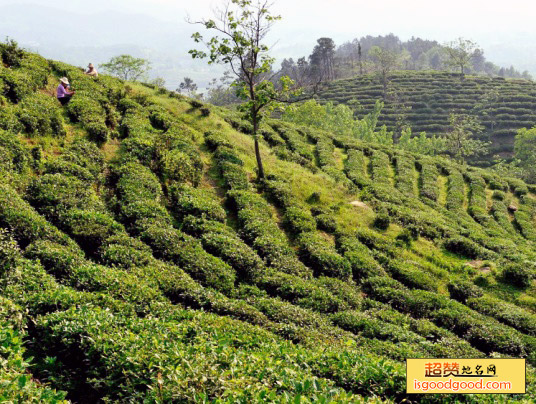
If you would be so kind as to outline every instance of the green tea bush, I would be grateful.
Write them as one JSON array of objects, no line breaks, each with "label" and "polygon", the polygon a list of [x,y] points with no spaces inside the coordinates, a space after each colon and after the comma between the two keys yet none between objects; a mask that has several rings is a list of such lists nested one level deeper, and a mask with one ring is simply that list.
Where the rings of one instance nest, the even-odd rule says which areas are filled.
[{"label": "green tea bush", "polygon": [[501,228],[509,233],[513,237],[517,237],[518,233],[510,219],[510,216],[506,204],[501,200],[495,199],[502,196],[494,194],[497,192],[503,192],[501,191],[494,191],[493,200],[493,204],[491,208],[491,212],[494,218],[498,224]]},{"label": "green tea bush", "polygon": [[260,129],[260,133],[266,141],[271,147],[284,146],[286,144],[284,139],[274,130],[269,126],[268,125]]},{"label": "green tea bush", "polygon": [[289,124],[281,122],[272,122],[272,128],[286,141],[288,148],[292,151],[297,153],[304,158],[310,161],[314,160],[314,155],[312,150],[302,135],[294,128]]},{"label": "green tea bush", "polygon": [[164,177],[171,180],[183,183],[184,182],[197,186],[199,183],[201,175],[201,170],[197,162],[193,160],[188,153],[178,149],[174,149],[164,153],[161,158],[161,170]]},{"label": "green tea bush", "polygon": [[321,230],[331,234],[336,233],[338,227],[336,219],[331,213],[321,213],[313,216],[316,223],[317,230]]},{"label": "green tea bush", "polygon": [[471,298],[467,300],[468,306],[482,314],[492,317],[507,325],[508,325],[524,333],[532,336],[536,336],[536,316],[528,311],[521,308],[515,305],[490,296],[485,296],[478,298]]},{"label": "green tea bush", "polygon": [[62,155],[63,159],[76,163],[83,167],[88,169],[94,176],[98,176],[105,166],[105,161],[103,152],[93,144],[82,139],[77,139],[72,142],[64,151]]},{"label": "green tea bush", "polygon": [[295,206],[286,209],[283,219],[283,224],[288,230],[292,234],[296,236],[304,232],[311,232],[316,230],[316,223],[310,212],[302,208]]},{"label": "green tea bush", "polygon": [[405,195],[412,196],[414,193],[414,189],[415,177],[414,170],[415,164],[413,158],[407,156],[397,155],[395,160],[396,166],[396,180],[395,185],[397,189]]},{"label": "green tea bush", "polygon": [[351,267],[349,263],[345,258],[338,254],[332,245],[320,235],[314,232],[306,232],[301,234],[297,237],[297,241],[299,248],[299,253],[302,260],[306,265],[313,269],[316,276],[323,275],[334,277],[345,280],[349,279],[352,273]]},{"label": "green tea bush", "polygon": [[443,244],[444,248],[448,251],[453,253],[459,255],[472,259],[481,258],[486,258],[486,254],[480,246],[474,242],[467,238],[459,236],[461,237],[453,237],[446,240]]},{"label": "green tea bush", "polygon": [[13,170],[19,173],[23,173],[27,170],[30,157],[27,149],[18,136],[0,129],[0,140],[1,158],[0,163],[6,170]]},{"label": "green tea bush", "polygon": [[29,185],[26,193],[26,197],[31,204],[35,207],[37,211],[44,215],[55,223],[59,223],[61,216],[71,209],[91,209],[100,210],[104,207],[92,188],[88,188],[87,184],[74,177],[60,174],[46,174],[35,180]]},{"label": "green tea bush", "polygon": [[95,211],[72,209],[61,218],[62,225],[62,229],[72,237],[80,246],[83,250],[92,255],[97,253],[98,250],[108,238],[125,232],[124,227],[115,221],[112,217],[105,213],[100,213]]},{"label": "green tea bush", "polygon": [[228,293],[232,288],[235,280],[235,274],[231,267],[219,259],[205,252],[197,240],[171,227],[163,227],[158,223],[154,224],[148,223],[141,235],[141,240],[150,246],[153,250],[154,256],[175,263],[182,268],[194,278],[207,285]]},{"label": "green tea bush", "polygon": [[15,264],[16,260],[20,255],[20,250],[18,245],[16,242],[4,228],[0,228],[0,276],[4,277],[5,273],[13,268]]},{"label": "green tea bush", "polygon": [[148,108],[149,112],[149,119],[152,125],[156,129],[166,131],[172,127],[174,119],[168,111],[164,107],[152,106]]},{"label": "green tea bush", "polygon": [[0,78],[3,83],[3,89],[2,94],[13,103],[17,103],[27,96],[30,96],[36,89],[30,78],[25,73],[18,70],[14,70],[5,68],[0,68]]},{"label": "green tea bush", "polygon": [[429,199],[433,201],[437,201],[439,194],[439,190],[437,182],[438,177],[439,173],[438,172],[437,167],[434,162],[422,160],[417,163],[420,167],[420,193],[421,197]]},{"label": "green tea bush", "polygon": [[345,171],[348,178],[354,183],[359,186],[363,186],[368,185],[369,182],[366,170],[366,164],[364,155],[361,150],[348,150],[348,157],[345,166]]},{"label": "green tea bush", "polygon": [[25,55],[24,50],[20,48],[15,40],[11,39],[11,40],[7,39],[5,43],[0,43],[0,58],[4,64],[11,68],[15,68],[20,67],[22,61]]},{"label": "green tea bush", "polygon": [[535,276],[536,270],[533,265],[528,263],[511,264],[507,265],[502,271],[501,276],[504,282],[508,283],[517,287],[526,288],[530,286]]},{"label": "green tea bush", "polygon": [[354,311],[343,311],[335,314],[331,317],[334,323],[338,326],[355,334],[366,338],[384,340],[388,340],[396,343],[405,342],[415,342],[423,344],[424,338],[415,333],[401,327],[371,317],[365,313]]},{"label": "green tea bush", "polygon": [[233,230],[221,223],[189,216],[185,218],[183,225],[183,230],[192,235],[200,239],[204,249],[208,252],[220,258],[235,269],[240,277],[250,281],[254,281],[265,272],[265,267],[263,262],[251,247],[244,243]]},{"label": "green tea bush", "polygon": [[316,286],[321,287],[329,291],[346,303],[349,308],[357,310],[362,308],[363,304],[363,295],[360,289],[356,287],[354,282],[349,282],[336,278],[321,276],[313,281]]},{"label": "green tea bush", "polygon": [[392,277],[408,287],[432,291],[437,291],[437,281],[416,264],[418,263],[405,260],[394,259],[388,261],[385,266],[387,271],[391,274]]},{"label": "green tea bush", "polygon": [[332,313],[349,308],[348,304],[343,300],[337,297],[327,289],[320,287],[309,281],[296,276],[279,272],[269,272],[259,280],[258,284],[272,296],[278,296],[295,304],[301,307],[309,308],[322,313]]},{"label": "green tea bush", "polygon": [[139,240],[131,237],[126,234],[120,233],[107,238],[102,244],[98,252],[99,261],[104,265],[111,267],[116,267],[124,269],[131,269],[135,267],[143,267],[147,266],[154,261],[151,248]]},{"label": "green tea bush", "polygon": [[[142,319],[103,311],[102,309],[85,306],[78,313],[73,310],[40,318],[36,328],[37,334],[44,343],[41,348],[45,356],[50,352],[55,352],[59,362],[53,370],[64,377],[58,378],[68,383],[78,379],[85,372],[80,363],[90,363],[91,372],[87,385],[75,385],[70,388],[86,389],[91,386],[92,398],[96,400],[121,400],[128,397],[137,401],[196,401],[202,397],[209,400],[228,399],[235,401],[275,401],[281,391],[278,383],[279,375],[289,372],[289,364],[293,371],[293,377],[285,382],[285,392],[290,402],[297,397],[320,397],[324,400],[353,400],[347,394],[340,396],[333,383],[313,376],[308,371],[318,360],[313,354],[283,342],[266,332],[250,326],[204,314],[193,316],[181,313],[181,328],[173,327],[163,319],[151,318]],[[202,352],[207,356],[203,367],[178,367],[172,364],[183,360],[193,364]],[[152,364],[156,358],[155,352],[164,353],[165,361],[155,369]],[[186,388],[204,375],[207,379],[202,387]],[[224,361],[233,364],[229,372],[221,372]],[[302,370],[304,356],[312,363]],[[134,376],[126,378],[125,369],[131,369]],[[71,352],[79,352],[80,358],[73,360]],[[257,373],[260,367],[271,371],[261,374]],[[153,340],[155,345],[146,345],[146,340]],[[325,368],[319,364],[317,373]],[[129,330],[128,336],[123,333],[124,328]],[[118,355],[125,351],[129,355]]]},{"label": "green tea bush", "polygon": [[331,140],[325,138],[321,138],[316,144],[316,150],[315,148],[317,160],[320,167],[331,166],[335,165],[333,153],[334,153],[334,146]]},{"label": "green tea bush", "polygon": [[483,178],[476,174],[470,173],[467,175],[468,179],[470,188],[469,201],[469,205],[468,210],[471,215],[477,222],[483,225],[487,225],[490,219],[487,210],[486,185]]},{"label": "green tea bush", "polygon": [[337,248],[344,258],[350,263],[354,280],[362,282],[372,276],[385,275],[385,272],[375,259],[371,251],[354,236],[348,235],[342,235],[336,239]]},{"label": "green tea bush", "polygon": [[477,286],[473,283],[467,280],[457,280],[459,281],[452,282],[447,285],[450,297],[460,302],[465,304],[468,299],[478,298],[483,296],[483,291]]},{"label": "green tea bush", "polygon": [[205,217],[210,220],[214,220],[223,222],[226,217],[226,213],[216,198],[216,196],[207,190],[196,188],[186,185],[172,185],[169,191],[171,206],[171,210],[180,218],[190,215],[201,217]]},{"label": "green tea bush", "polygon": [[163,197],[162,187],[157,177],[150,169],[138,163],[128,163],[116,168],[118,180],[116,186],[116,191],[119,198],[125,202],[124,206],[142,200],[150,200],[160,202]]},{"label": "green tea bush", "polygon": [[293,207],[297,207],[300,203],[294,194],[292,190],[291,184],[283,179],[276,177],[270,174],[264,182],[265,188],[269,195],[280,208],[287,209]]},{"label": "green tea bush", "polygon": [[76,244],[64,234],[48,222],[41,216],[25,201],[12,189],[8,186],[0,184],[0,226],[9,229],[10,233],[22,249],[32,242],[40,239],[44,239],[56,242],[62,245],[74,248]]},{"label": "green tea bush", "polygon": [[503,191],[497,190],[495,190],[492,195],[492,199],[499,201],[504,201],[506,197],[506,195]]},{"label": "green tea bush", "polygon": [[77,164],[59,158],[54,160],[46,162],[44,169],[45,173],[50,174],[58,174],[69,175],[75,177],[81,181],[88,183],[92,183],[95,179],[89,170],[83,167],[81,167]]},{"label": "green tea bush", "polygon": [[223,150],[223,148],[232,148],[232,145],[223,133],[215,131],[207,131],[204,135],[205,143],[209,148],[210,150],[215,151],[221,146]]},{"label": "green tea bush", "polygon": [[105,111],[98,101],[88,95],[82,93],[74,96],[67,106],[67,110],[70,117],[74,122],[80,122],[87,131],[90,139],[99,145],[104,143],[108,138],[108,130],[105,119],[106,115]]},{"label": "green tea bush", "polygon": [[2,297],[0,300],[0,341],[2,360],[2,365],[0,368],[0,378],[2,387],[0,393],[0,401],[5,402],[48,403],[67,403],[65,392],[57,391],[42,383],[35,380],[30,372],[32,364],[28,359],[24,341],[27,335],[13,319],[22,317],[21,309],[8,300]]},{"label": "green tea bush", "polygon": [[285,272],[306,277],[310,277],[311,271],[297,259],[296,254],[288,244],[288,241],[284,233],[278,227],[273,218],[267,202],[260,196],[252,192],[239,190],[229,192],[228,197],[238,213],[238,219],[242,234],[244,238],[257,252],[261,257],[265,259],[268,265]]},{"label": "green tea bush", "polygon": [[380,151],[375,151],[371,157],[370,162],[371,167],[372,171],[372,179],[374,180],[374,184],[376,185],[392,187],[391,178],[390,160],[388,155]]},{"label": "green tea bush", "polygon": [[377,215],[376,216],[373,223],[374,227],[380,230],[387,230],[390,224],[390,218],[388,214],[384,213],[381,213]]},{"label": "green tea bush", "polygon": [[222,177],[227,189],[232,190],[249,190],[251,186],[250,185],[247,175],[241,166],[230,162],[225,161],[218,163],[221,170]]},{"label": "green tea bush", "polygon": [[234,149],[230,146],[222,145],[224,146],[219,146],[214,154],[214,156],[218,163],[222,163],[226,162],[241,166],[245,165]]},{"label": "green tea bush", "polygon": [[530,199],[523,198],[523,202],[514,213],[514,223],[519,229],[521,233],[526,239],[534,241],[536,240],[536,230],[534,224],[532,220],[534,208],[530,203]]},{"label": "green tea bush", "polygon": [[16,113],[19,121],[25,133],[31,136],[44,136],[49,135],[57,137],[64,137],[66,133],[63,124],[63,120],[58,103],[52,98],[44,94],[35,94],[26,97],[18,104]]},{"label": "green tea bush", "polygon": [[527,194],[528,193],[528,189],[526,184],[521,180],[516,178],[507,178],[506,180],[508,183],[510,189],[514,194],[515,196],[520,197]]},{"label": "green tea bush", "polygon": [[461,173],[457,170],[453,170],[449,173],[448,180],[447,191],[446,208],[453,211],[458,211],[462,210],[464,205],[465,195],[464,179]]},{"label": "green tea bush", "polygon": [[[244,297],[246,301],[259,310],[271,320],[279,323],[294,324],[301,327],[326,328],[330,325],[329,321],[319,314],[284,301],[278,298],[255,297],[246,294]],[[244,292],[249,292],[249,289]]]}]

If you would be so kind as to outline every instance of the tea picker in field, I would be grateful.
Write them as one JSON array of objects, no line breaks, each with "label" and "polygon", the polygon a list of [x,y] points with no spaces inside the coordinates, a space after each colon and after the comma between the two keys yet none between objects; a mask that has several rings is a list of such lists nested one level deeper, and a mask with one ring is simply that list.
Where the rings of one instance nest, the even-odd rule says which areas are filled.
[{"label": "tea picker in field", "polygon": [[88,69],[85,73],[85,74],[96,78],[97,76],[98,78],[98,73],[96,69],[95,69],[93,64],[89,62]]},{"label": "tea picker in field", "polygon": [[59,102],[60,102],[62,106],[67,104],[75,93],[75,91],[73,91],[69,90],[69,83],[68,78],[64,77],[60,79],[60,83],[58,87],[57,88],[57,98]]}]

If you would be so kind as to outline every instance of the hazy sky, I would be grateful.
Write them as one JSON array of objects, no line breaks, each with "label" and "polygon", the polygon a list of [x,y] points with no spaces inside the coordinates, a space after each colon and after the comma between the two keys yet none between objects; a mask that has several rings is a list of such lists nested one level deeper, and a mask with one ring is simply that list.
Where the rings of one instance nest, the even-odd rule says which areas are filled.
[{"label": "hazy sky", "polygon": [[[483,46],[523,35],[535,36],[534,23],[536,16],[536,4],[529,0],[492,1],[488,0],[447,0],[443,1],[431,0],[275,0],[274,7],[284,18],[274,29],[276,38],[280,32],[279,46],[292,46],[300,42],[313,42],[319,35],[331,36],[340,41],[368,34],[375,35],[393,32],[404,39],[413,35],[444,41],[460,36],[468,37],[481,42]],[[207,16],[212,8],[222,2],[215,0],[48,0],[44,1],[32,0],[0,0],[0,5],[19,3],[31,3],[60,8],[79,13],[92,13],[109,10],[120,10],[124,12],[149,14],[157,18],[183,24],[187,12],[193,17]]]},{"label": "hazy sky", "polygon": [[[274,54],[277,58],[307,56],[318,38],[324,36],[332,37],[337,44],[360,36],[394,33],[404,40],[414,36],[445,42],[461,36],[478,42],[484,50],[488,60],[500,65],[513,65],[520,70],[528,70],[536,74],[536,30],[533,25],[536,20],[536,3],[529,0],[504,0],[498,1],[480,0],[274,0],[274,10],[284,18],[273,27],[270,43],[275,43]],[[93,14],[107,12],[113,17],[115,12],[119,12],[117,22],[112,22],[116,36],[106,33],[104,38],[109,40],[109,45],[125,44],[125,34],[133,45],[148,46],[141,40],[154,37],[160,42],[158,35],[168,33],[173,38],[169,49],[181,53],[182,64],[188,57],[185,50],[194,45],[188,35],[195,28],[184,22],[188,13],[193,19],[211,16],[211,10],[225,0],[0,0],[0,7],[10,5],[33,4],[75,13],[74,19],[76,24],[76,14]],[[153,24],[144,31],[142,22],[145,17],[133,19],[139,27],[139,33],[132,35],[131,19],[125,14],[137,14],[154,18],[168,24]],[[35,42],[39,41],[38,28],[27,26],[24,33],[25,41],[36,31]],[[65,31],[64,39],[67,45],[76,47],[75,35]],[[3,29],[0,14],[0,38],[11,33]],[[54,24],[62,22],[59,14],[57,19],[53,18]],[[6,23],[16,23],[17,15]],[[92,27],[80,26],[81,30],[87,31]],[[167,49],[169,42],[161,41]],[[121,38],[120,31],[126,32]]]},{"label": "hazy sky", "polygon": [[[492,34],[498,31],[522,32],[531,30],[535,17],[536,5],[530,0],[491,1],[487,0],[450,0],[444,1],[418,0],[276,0],[273,5],[284,17],[284,21],[279,25],[293,28],[297,32],[305,26],[309,32],[315,25],[317,34],[324,31],[341,34],[355,35],[356,30],[362,33],[383,33],[395,31],[405,35],[417,34],[435,36],[444,35],[446,39],[452,36],[453,31],[462,35],[481,34]],[[87,13],[112,9],[133,12],[147,13],[160,18],[182,22],[185,14],[189,12],[193,15],[205,15],[214,6],[222,3],[216,0],[64,0],[28,1],[0,0],[0,4],[19,3],[31,3],[59,7],[78,12]]]}]

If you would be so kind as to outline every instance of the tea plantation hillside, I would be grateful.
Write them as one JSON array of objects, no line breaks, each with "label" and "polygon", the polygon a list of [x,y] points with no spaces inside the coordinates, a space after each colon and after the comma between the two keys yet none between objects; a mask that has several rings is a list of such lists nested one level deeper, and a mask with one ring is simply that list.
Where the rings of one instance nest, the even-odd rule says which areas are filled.
[{"label": "tea plantation hillside", "polygon": [[[459,74],[444,72],[419,72],[405,71],[393,73],[388,90],[395,93],[396,97],[388,97],[379,120],[380,124],[385,124],[390,130],[394,129],[398,117],[405,115],[414,133],[426,132],[430,134],[444,133],[449,127],[449,113],[477,114],[492,142],[491,154],[513,152],[514,137],[518,129],[525,127],[529,128],[536,125],[536,82],[520,79],[505,79],[500,77],[466,76],[462,80]],[[319,100],[337,103],[347,103],[352,100],[357,100],[362,108],[360,115],[368,113],[373,109],[376,100],[383,99],[383,87],[377,75],[365,75],[349,79],[334,81],[318,94]],[[411,108],[405,111],[403,107]]]},{"label": "tea plantation hillside", "polygon": [[[75,403],[116,402],[366,402],[535,402],[536,352],[536,189],[517,179],[498,177],[488,171],[417,155],[270,120],[264,124],[261,150],[268,176],[264,181],[257,180],[250,127],[235,112],[200,103],[163,90],[102,76],[94,80],[72,66],[1,48],[0,100],[0,402]],[[405,394],[405,357],[521,357],[527,359],[527,395],[423,396]],[[54,99],[54,90],[61,76],[67,76],[77,93],[65,108]]]}]

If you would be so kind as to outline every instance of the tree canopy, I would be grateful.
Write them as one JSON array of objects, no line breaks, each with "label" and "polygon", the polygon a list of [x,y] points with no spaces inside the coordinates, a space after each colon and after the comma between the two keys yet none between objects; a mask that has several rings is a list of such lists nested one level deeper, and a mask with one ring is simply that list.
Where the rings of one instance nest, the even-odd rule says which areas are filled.
[{"label": "tree canopy", "polygon": [[99,65],[103,70],[121,79],[126,80],[136,81],[139,79],[150,70],[150,63],[147,59],[133,57],[133,56],[124,54],[112,58],[106,63]]},{"label": "tree canopy", "polygon": [[275,22],[279,20],[280,16],[272,14],[269,3],[265,1],[239,0],[229,0],[223,8],[216,12],[215,19],[205,19],[194,23],[201,24],[205,29],[216,32],[216,35],[206,41],[199,32],[194,33],[192,37],[196,43],[203,43],[206,47],[208,52],[194,49],[189,52],[193,58],[209,59],[208,64],[219,63],[229,67],[236,79],[233,84],[239,97],[245,101],[239,107],[252,124],[255,144],[255,151],[259,177],[264,178],[264,170],[259,148],[258,135],[259,124],[264,116],[268,114],[297,92],[292,91],[293,81],[286,76],[281,76],[278,88],[270,79],[274,59],[269,53],[269,47],[263,42]]}]

